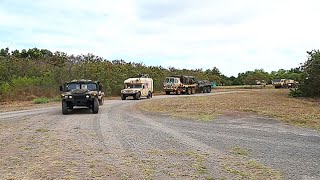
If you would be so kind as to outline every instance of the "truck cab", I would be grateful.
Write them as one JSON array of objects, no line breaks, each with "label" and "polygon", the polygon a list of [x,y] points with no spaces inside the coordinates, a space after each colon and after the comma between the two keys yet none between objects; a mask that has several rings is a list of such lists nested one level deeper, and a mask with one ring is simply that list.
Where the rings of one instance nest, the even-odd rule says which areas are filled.
[{"label": "truck cab", "polygon": [[170,94],[172,92],[177,92],[179,87],[183,85],[182,84],[180,80],[180,78],[174,77],[166,77],[163,83],[163,89],[165,90],[166,94]]}]

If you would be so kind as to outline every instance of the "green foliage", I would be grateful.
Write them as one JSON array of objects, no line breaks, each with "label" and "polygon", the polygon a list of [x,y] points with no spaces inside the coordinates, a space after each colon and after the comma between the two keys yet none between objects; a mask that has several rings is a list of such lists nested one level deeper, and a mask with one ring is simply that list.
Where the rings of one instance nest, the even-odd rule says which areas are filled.
[{"label": "green foliage", "polygon": [[57,102],[61,101],[61,97],[60,96],[56,96],[52,98],[51,97],[50,102]]},{"label": "green foliage", "polygon": [[205,79],[214,82],[218,85],[236,85],[253,84],[255,80],[263,80],[270,83],[273,78],[288,78],[300,81],[301,77],[301,72],[300,68],[288,70],[282,70],[276,71],[270,74],[260,69],[243,73],[239,73],[237,77],[228,77],[223,75],[216,66],[208,70],[199,69],[187,70],[189,69],[164,68],[160,66],[147,66],[142,63],[125,62],[123,59],[110,61],[98,56],[92,54],[76,55],[68,55],[62,52],[52,52],[46,49],[41,49],[35,48],[10,51],[8,47],[0,50],[0,101],[5,99],[14,97],[18,100],[31,100],[37,97],[53,97],[60,93],[58,87],[66,81],[77,79],[84,79],[99,80],[104,86],[105,94],[109,96],[114,95],[119,95],[120,91],[123,87],[123,81],[130,77],[134,77],[141,73],[150,74],[154,81],[154,87],[155,91],[161,91],[164,77],[177,74],[194,76],[199,79]]},{"label": "green foliage", "polygon": [[290,89],[290,96],[295,97],[301,97],[302,95],[302,91],[299,89],[293,89],[295,90]]},{"label": "green foliage", "polygon": [[313,97],[320,97],[320,51],[318,50],[313,50],[309,52],[308,53],[308,58],[306,62],[300,67],[303,71],[303,78],[301,84],[299,88],[300,91],[302,96]]},{"label": "green foliage", "polygon": [[7,82],[3,84],[0,86],[0,94],[6,95],[7,94],[10,92],[11,87]]},{"label": "green foliage", "polygon": [[49,102],[49,99],[44,97],[40,97],[42,98],[37,98],[33,99],[33,103],[36,104],[45,104]]}]

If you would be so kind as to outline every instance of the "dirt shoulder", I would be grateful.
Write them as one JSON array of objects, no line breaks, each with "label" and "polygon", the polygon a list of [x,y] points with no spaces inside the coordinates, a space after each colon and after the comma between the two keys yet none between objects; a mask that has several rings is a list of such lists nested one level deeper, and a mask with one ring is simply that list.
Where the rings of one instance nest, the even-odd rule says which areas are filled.
[{"label": "dirt shoulder", "polygon": [[[153,101],[143,102],[140,107],[140,109],[148,112],[154,112],[171,115],[171,116],[195,119],[200,120],[211,120],[223,114],[230,113],[234,113],[236,114],[240,112],[253,113],[279,119],[289,124],[312,128],[320,130],[320,103],[318,100],[301,98],[293,98],[289,96],[289,90],[261,89],[263,90],[243,90],[243,92],[231,94],[223,94],[216,96],[198,96],[182,97],[178,99],[174,98],[170,98]],[[226,91],[228,90],[214,90],[213,93],[217,92]]]}]

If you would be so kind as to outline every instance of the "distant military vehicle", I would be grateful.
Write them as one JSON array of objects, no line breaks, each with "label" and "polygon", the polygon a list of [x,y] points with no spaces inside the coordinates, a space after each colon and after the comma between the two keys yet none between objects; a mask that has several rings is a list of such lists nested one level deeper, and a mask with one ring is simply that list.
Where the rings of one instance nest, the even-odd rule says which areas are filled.
[{"label": "distant military vehicle", "polygon": [[148,76],[150,75],[144,74],[140,74],[138,77],[126,79],[124,82],[124,86],[125,86],[123,90],[121,90],[121,98],[122,100],[126,100],[127,97],[132,96],[135,100],[139,100],[141,97],[152,98],[153,90],[153,79]]},{"label": "distant military vehicle", "polygon": [[272,82],[273,86],[277,89],[278,88],[295,88],[297,87],[299,83],[297,81],[290,79],[276,79],[272,80]]},{"label": "distant military vehicle", "polygon": [[104,92],[102,91],[102,87],[104,86],[97,81],[85,80],[81,79],[83,80],[74,80],[70,82],[66,82],[63,86],[60,86],[60,91],[62,92],[61,96],[62,102],[62,114],[68,114],[69,110],[71,110],[76,106],[85,106],[91,109],[94,114],[98,113],[99,109],[99,106],[103,105],[104,101]]},{"label": "distant military vehicle", "polygon": [[163,88],[166,94],[169,95],[170,93],[174,93],[178,95],[181,94],[189,94],[202,93],[200,92],[206,93],[210,93],[211,91],[211,82],[206,80],[197,80],[194,76],[174,75],[175,76],[166,77],[163,83]]}]

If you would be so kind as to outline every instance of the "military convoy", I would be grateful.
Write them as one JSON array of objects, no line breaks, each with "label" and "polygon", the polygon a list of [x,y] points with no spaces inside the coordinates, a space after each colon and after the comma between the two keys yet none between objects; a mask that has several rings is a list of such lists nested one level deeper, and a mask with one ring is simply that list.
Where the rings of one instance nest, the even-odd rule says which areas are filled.
[{"label": "military convoy", "polygon": [[179,95],[180,94],[186,94],[205,93],[210,93],[211,91],[211,82],[206,80],[198,80],[193,76],[173,75],[175,76],[166,77],[163,83],[163,88],[166,94],[168,95],[172,93]]},{"label": "military convoy", "polygon": [[[99,106],[103,105],[104,101],[104,93],[102,90],[103,86],[99,81],[95,81],[82,79],[80,80],[74,80],[69,82],[65,82],[60,88],[61,94],[62,114],[67,114],[76,106],[85,106],[92,110],[95,115],[99,112]],[[170,94],[172,92],[176,94],[184,94],[207,93],[211,93],[211,82],[206,80],[198,80],[193,76],[187,76],[177,75],[165,78],[163,85],[166,94]],[[152,98],[154,89],[153,88],[153,79],[147,74],[141,74],[137,77],[129,78],[124,81],[124,89],[121,90],[121,99],[125,100],[131,95],[133,99],[138,100],[142,97],[144,97],[148,99]]]},{"label": "military convoy", "polygon": [[99,109],[99,106],[103,105],[104,101],[104,93],[102,90],[102,84],[99,84],[101,83],[97,81],[85,80],[72,80],[74,81],[64,83],[63,86],[60,86],[62,104],[62,114],[68,114],[70,109],[71,110],[76,106],[85,106],[91,109],[94,114],[98,113]]},{"label": "military convoy", "polygon": [[276,89],[281,88],[296,88],[298,86],[299,82],[296,81],[291,79],[274,79],[273,81],[272,79],[272,84]]},{"label": "military convoy", "polygon": [[148,76],[150,75],[144,74],[140,74],[139,77],[131,78],[125,80],[124,82],[124,86],[125,86],[123,90],[121,90],[121,98],[122,100],[126,100],[127,97],[131,96],[134,98],[132,99],[138,100],[142,97],[145,97],[149,99],[152,98],[153,90],[153,79]]}]

